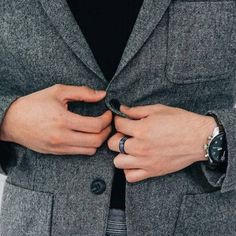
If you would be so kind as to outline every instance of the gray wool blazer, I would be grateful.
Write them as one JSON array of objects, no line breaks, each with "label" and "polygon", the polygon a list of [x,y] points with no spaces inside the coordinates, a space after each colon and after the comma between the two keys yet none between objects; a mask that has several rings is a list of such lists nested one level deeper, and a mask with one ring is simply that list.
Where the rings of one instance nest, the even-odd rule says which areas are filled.
[{"label": "gray wool blazer", "polygon": [[[106,89],[108,95],[102,102],[91,104],[72,102],[68,108],[72,111],[83,115],[98,116],[108,108],[116,112],[116,108],[111,106],[110,99],[118,99],[121,103],[131,106],[162,103],[166,105],[178,107],[201,114],[211,111],[216,113],[226,129],[229,152],[229,159],[226,173],[210,170],[205,162],[198,162],[180,171],[160,177],[156,177],[135,183],[126,183],[126,217],[129,236],[149,235],[158,236],[193,236],[197,235],[210,236],[236,236],[236,111],[234,107],[236,91],[236,0],[144,0],[143,4],[117,70],[111,81],[106,81],[90,49],[65,0],[0,0],[0,120],[13,100],[17,98],[56,84],[85,85],[97,89]],[[76,236],[101,236],[105,234],[114,169],[113,159],[117,154],[108,150],[106,142],[91,159],[83,155],[67,156],[56,156],[37,153],[18,144],[9,142],[1,142],[0,152],[1,172],[7,176],[2,202],[1,217],[1,236]]]}]

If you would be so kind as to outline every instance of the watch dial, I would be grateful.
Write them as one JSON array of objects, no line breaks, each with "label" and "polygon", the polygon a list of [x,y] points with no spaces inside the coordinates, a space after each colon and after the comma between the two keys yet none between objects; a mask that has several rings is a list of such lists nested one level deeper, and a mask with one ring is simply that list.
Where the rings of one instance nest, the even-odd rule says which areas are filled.
[{"label": "watch dial", "polygon": [[209,154],[213,161],[217,162],[221,162],[225,160],[226,153],[226,141],[225,134],[223,133],[221,133],[215,137],[211,142],[209,149]]}]

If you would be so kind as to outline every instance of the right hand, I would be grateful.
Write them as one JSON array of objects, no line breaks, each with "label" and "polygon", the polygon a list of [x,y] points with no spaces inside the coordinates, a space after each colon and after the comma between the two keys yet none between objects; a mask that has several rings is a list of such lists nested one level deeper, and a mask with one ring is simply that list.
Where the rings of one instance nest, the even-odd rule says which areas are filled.
[{"label": "right hand", "polygon": [[82,116],[78,114],[68,111],[68,102],[72,101],[97,102],[103,99],[106,95],[106,91],[96,91],[90,88],[83,86],[53,85],[53,86],[31,94],[19,98],[12,103],[8,109],[2,122],[0,130],[0,140],[14,142],[41,153],[60,155],[71,155],[75,154],[94,155],[98,149],[108,137],[111,131],[111,127],[112,115],[111,111],[107,111],[100,116],[96,117]]}]

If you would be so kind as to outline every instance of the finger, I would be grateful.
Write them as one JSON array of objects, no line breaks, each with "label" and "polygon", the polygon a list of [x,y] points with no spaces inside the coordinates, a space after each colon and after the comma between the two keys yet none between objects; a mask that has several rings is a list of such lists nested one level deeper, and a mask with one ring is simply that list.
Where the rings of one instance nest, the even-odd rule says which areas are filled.
[{"label": "finger", "polygon": [[146,106],[126,107],[128,106],[121,105],[120,107],[120,111],[126,114],[127,114],[128,117],[135,119],[139,119],[147,117],[151,112],[153,108],[152,109],[152,105]]},{"label": "finger", "polygon": [[141,159],[134,156],[124,154],[120,154],[116,156],[113,161],[115,166],[120,169],[127,169],[140,168],[142,167],[142,163]]},{"label": "finger", "polygon": [[[139,153],[137,151],[137,147],[138,147],[143,144],[141,143],[140,142],[140,141],[132,137],[130,137],[125,141],[124,148],[125,152],[128,154],[135,156],[139,156]],[[117,133],[111,137],[108,141],[108,145],[109,149],[116,152],[120,152],[119,148],[119,144],[122,137],[124,137],[124,135],[120,133]]]},{"label": "finger", "polygon": [[97,148],[101,146],[108,137],[111,132],[112,129],[111,126],[108,126],[108,127],[98,134],[86,133],[72,131],[65,135],[65,140],[64,145],[79,147],[93,147]]},{"label": "finger", "polygon": [[119,116],[115,116],[115,126],[117,131],[124,134],[125,135],[131,136],[135,136],[135,131],[141,128],[140,124],[138,120],[133,120],[125,118]]},{"label": "finger", "polygon": [[[109,138],[108,142],[108,146],[110,150],[117,152],[120,152],[119,147],[119,143],[122,137],[124,137],[124,135],[120,133],[116,133],[116,134]],[[126,144],[127,140],[126,140],[125,145],[126,147]],[[125,150],[126,152],[126,149]]]},{"label": "finger", "polygon": [[80,86],[62,85],[57,85],[56,89],[59,95],[59,96],[62,100],[62,101],[66,103],[70,101],[78,101],[93,102],[97,102],[101,100],[105,97],[106,93],[106,91],[102,90],[95,90],[86,86]]},{"label": "finger", "polygon": [[153,105],[148,105],[142,106],[130,107],[122,105],[120,107],[121,112],[125,113],[129,117],[133,119],[140,119],[144,118],[157,111],[164,108],[165,106],[166,105],[159,104],[155,104]]},{"label": "finger", "polygon": [[105,112],[100,116],[96,117],[82,116],[69,111],[67,112],[66,119],[66,124],[68,128],[72,130],[90,133],[99,133],[104,129],[111,124],[112,118],[112,112],[109,110]]},{"label": "finger", "polygon": [[137,182],[148,178],[149,176],[146,170],[140,169],[126,169],[124,170],[125,176],[127,181],[131,183],[133,182]]},{"label": "finger", "polygon": [[95,154],[97,150],[96,148],[90,148],[80,147],[66,146],[63,146],[59,147],[54,151],[50,154],[61,155],[86,155],[90,156],[95,155]]}]

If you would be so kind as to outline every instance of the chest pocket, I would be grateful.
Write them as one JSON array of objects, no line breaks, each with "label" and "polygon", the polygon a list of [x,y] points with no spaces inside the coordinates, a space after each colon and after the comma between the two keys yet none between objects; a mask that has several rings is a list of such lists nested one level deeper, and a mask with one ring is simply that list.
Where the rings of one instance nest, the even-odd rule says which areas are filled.
[{"label": "chest pocket", "polygon": [[195,1],[191,0],[187,1],[183,0],[174,0],[170,6],[169,11],[168,36],[167,69],[167,78],[172,82],[181,84],[229,78],[230,74],[235,68],[235,42],[236,36],[235,21],[236,1],[232,0],[205,0]]}]

